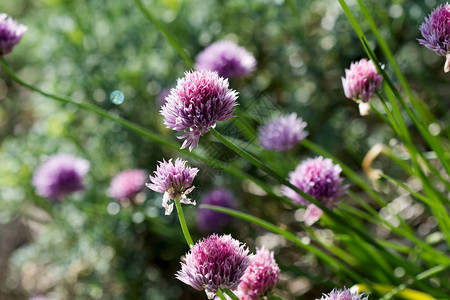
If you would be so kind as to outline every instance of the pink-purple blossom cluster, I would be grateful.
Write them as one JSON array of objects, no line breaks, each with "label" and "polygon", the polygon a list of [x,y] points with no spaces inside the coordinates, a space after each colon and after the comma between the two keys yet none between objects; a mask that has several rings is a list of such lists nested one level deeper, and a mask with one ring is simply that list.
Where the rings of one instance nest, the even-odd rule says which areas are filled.
[{"label": "pink-purple blossom cluster", "polygon": [[225,121],[231,118],[234,111],[233,107],[237,104],[237,92],[228,88],[228,80],[221,77],[215,72],[204,70],[199,71],[186,72],[184,78],[178,79],[177,85],[166,98],[166,102],[160,111],[164,118],[164,124],[171,129],[185,133],[177,138],[185,139],[181,149],[189,147],[190,152],[199,142],[199,138],[207,132],[219,121]]},{"label": "pink-purple blossom cluster", "polygon": [[319,299],[315,299],[318,300],[368,300],[368,296],[364,296],[364,294],[358,294],[357,292],[353,292],[349,289],[345,288],[341,290],[339,290],[335,288],[329,294],[325,294]]},{"label": "pink-purple blossom cluster", "polygon": [[258,129],[258,136],[259,142],[264,149],[282,151],[286,151],[293,148],[308,135],[308,132],[304,130],[307,125],[308,124],[298,117],[296,113],[290,113],[292,114],[283,115],[270,121]]},{"label": "pink-purple blossom cluster", "polygon": [[449,73],[450,69],[450,4],[446,3],[435,8],[427,18],[425,18],[424,22],[421,24],[420,29],[423,39],[418,39],[419,43],[432,50],[439,56],[446,56],[446,62],[444,66],[444,71]]},{"label": "pink-purple blossom cluster", "polygon": [[[333,208],[335,204],[345,192],[346,186],[342,186],[343,180],[340,176],[342,169],[339,165],[334,165],[331,159],[321,157],[309,158],[299,164],[293,172],[289,173],[289,182],[307,194],[311,196],[329,208]],[[311,225],[319,219],[322,213],[320,209],[314,205],[310,203],[300,195],[287,186],[282,186],[282,193],[289,198],[296,204],[304,205],[308,205],[305,217],[305,223]]]},{"label": "pink-purple blossom cluster", "polygon": [[265,296],[266,292],[274,288],[277,284],[279,272],[279,268],[274,258],[274,253],[263,247],[263,248],[257,250],[250,265],[245,271],[237,290],[241,300],[259,300],[261,296]]},{"label": "pink-purple blossom cluster", "polygon": [[157,169],[153,174],[149,176],[151,182],[146,184],[147,187],[156,192],[164,194],[162,202],[162,205],[165,209],[165,214],[170,215],[173,209],[174,204],[169,202],[177,200],[184,204],[191,204],[195,205],[195,201],[192,201],[185,196],[190,193],[194,188],[192,185],[193,181],[199,170],[196,168],[192,168],[186,165],[187,162],[177,157],[174,164],[170,158],[169,161],[165,161],[159,162]]},{"label": "pink-purple blossom cluster", "polygon": [[146,173],[142,170],[133,169],[135,170],[125,170],[115,175],[110,184],[107,194],[111,197],[118,201],[126,199],[130,199],[140,192],[145,183],[146,179]]},{"label": "pink-purple blossom cluster", "polygon": [[213,299],[219,289],[229,289],[233,290],[237,288],[240,282],[242,276],[251,262],[252,258],[247,247],[237,240],[233,239],[230,235],[219,235],[213,234],[201,240],[191,247],[190,251],[186,254],[184,262],[181,263],[181,270],[177,272],[176,278],[197,290],[205,290],[208,299]]},{"label": "pink-purple blossom cluster", "polygon": [[349,69],[345,69],[345,77],[341,78],[344,91],[346,97],[355,101],[360,104],[360,109],[361,115],[366,115],[368,111],[368,103],[370,98],[372,97],[376,90],[380,89],[382,84],[383,76],[378,73],[374,64],[371,60],[361,59],[360,61],[352,62]]},{"label": "pink-purple blossom cluster", "polygon": [[195,68],[198,70],[208,70],[217,72],[219,76],[227,78],[245,76],[252,72],[256,66],[256,61],[253,55],[244,48],[237,45],[230,41],[219,41],[210,45],[201,52],[196,58]]},{"label": "pink-purple blossom cluster", "polygon": [[14,47],[21,39],[23,35],[27,30],[26,26],[18,23],[5,13],[1,13],[0,16],[0,56],[3,56],[11,52]]}]

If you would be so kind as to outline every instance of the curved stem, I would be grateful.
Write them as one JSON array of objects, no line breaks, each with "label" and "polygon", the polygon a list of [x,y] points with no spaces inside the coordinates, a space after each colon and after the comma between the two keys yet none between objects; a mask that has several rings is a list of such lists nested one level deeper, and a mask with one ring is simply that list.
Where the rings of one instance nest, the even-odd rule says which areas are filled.
[{"label": "curved stem", "polygon": [[228,300],[226,298],[220,288],[217,293],[217,296],[222,300]]},{"label": "curved stem", "polygon": [[174,38],[164,27],[150,12],[144,5],[141,0],[134,0],[134,1],[141,11],[146,17],[164,36],[168,41],[172,47],[176,50],[181,58],[186,64],[189,68],[193,69],[194,67],[192,60],[190,59],[182,47],[178,44]]},{"label": "curved stem", "polygon": [[239,300],[239,298],[229,289],[223,289],[223,290],[231,299],[235,300]]},{"label": "curved stem", "polygon": [[190,248],[194,244],[189,232],[184,216],[184,215],[181,204],[179,199],[174,200],[176,207],[179,219],[183,234]]}]

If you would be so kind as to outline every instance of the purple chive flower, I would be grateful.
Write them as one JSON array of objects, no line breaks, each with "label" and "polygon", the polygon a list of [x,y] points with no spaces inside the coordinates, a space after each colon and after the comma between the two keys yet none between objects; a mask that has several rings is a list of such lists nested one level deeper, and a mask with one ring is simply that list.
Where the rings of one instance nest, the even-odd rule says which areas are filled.
[{"label": "purple chive flower", "polygon": [[149,176],[151,183],[146,183],[147,187],[156,192],[163,193],[162,205],[165,209],[165,214],[170,215],[173,209],[173,203],[169,204],[170,201],[180,200],[181,203],[195,205],[195,201],[192,201],[185,196],[190,193],[195,187],[191,186],[193,181],[199,170],[196,168],[186,167],[186,162],[179,158],[177,158],[173,164],[171,159],[168,161],[159,162],[159,165],[154,173],[154,176]]},{"label": "purple chive flower", "polygon": [[263,248],[257,250],[249,267],[246,269],[244,274],[241,278],[241,282],[237,288],[241,295],[240,300],[258,300],[269,290],[275,287],[278,280],[279,268],[274,258],[274,253],[268,250],[263,247]]},{"label": "purple chive flower", "polygon": [[446,61],[444,67],[444,72],[449,72],[450,70],[450,4],[446,3],[434,9],[421,25],[420,28],[421,33],[424,39],[418,39],[419,43],[432,50],[439,56],[446,56]]},{"label": "purple chive flower", "polygon": [[216,72],[208,71],[200,71],[186,72],[184,78],[178,79],[177,85],[166,98],[166,104],[162,107],[160,112],[164,117],[164,124],[169,128],[178,131],[185,131],[184,135],[177,137],[180,139],[185,139],[181,149],[188,147],[190,151],[198,144],[200,136],[209,131],[211,127],[215,126],[217,121],[225,121],[231,118],[234,111],[233,107],[236,106],[237,92],[228,88],[228,80],[218,76]]},{"label": "purple chive flower", "polygon": [[141,189],[144,185],[146,180],[146,173],[142,170],[125,170],[115,175],[110,184],[107,194],[111,197],[118,201],[125,199],[130,199],[136,195]]},{"label": "purple chive flower", "polygon": [[[295,170],[289,174],[289,182],[298,188],[311,196],[326,206],[333,209],[334,205],[345,192],[346,186],[342,185],[343,180],[340,176],[342,169],[339,165],[334,165],[331,159],[325,159],[321,156],[312,159],[312,158],[307,159],[297,166]],[[289,187],[283,185],[282,190],[282,194],[290,198],[295,204],[308,205],[305,215],[305,223],[310,226],[319,219],[323,212],[317,207],[309,202]]]},{"label": "purple chive flower", "polygon": [[29,298],[29,300],[48,300],[48,298],[43,296],[37,296]]},{"label": "purple chive flower", "polygon": [[269,122],[258,129],[259,142],[263,148],[270,150],[286,151],[291,149],[297,145],[302,140],[308,135],[308,132],[304,130],[307,125],[301,118],[298,118],[296,113],[293,113],[281,116]]},{"label": "purple chive flower", "polygon": [[[197,217],[197,225],[201,232],[214,232],[220,231],[223,227],[227,226],[231,219],[231,216],[215,211],[202,208],[198,210]],[[206,204],[220,206],[233,209],[235,206],[233,196],[229,190],[219,188],[209,192],[204,196],[202,200],[202,204]]]},{"label": "purple chive flower", "polygon": [[51,157],[36,169],[32,179],[32,183],[36,189],[36,193],[40,196],[56,200],[62,200],[67,194],[84,189],[82,181],[89,169],[90,165],[88,161],[84,159],[68,154],[56,154]]},{"label": "purple chive flower", "polygon": [[372,97],[376,90],[380,89],[382,84],[383,76],[378,73],[374,64],[371,60],[361,59],[360,61],[352,62],[349,69],[345,69],[345,73],[346,77],[341,78],[344,91],[346,97],[355,101],[360,104],[360,111],[361,115],[367,115],[368,111],[367,107],[369,99]]},{"label": "purple chive flower", "polygon": [[196,243],[185,256],[185,262],[181,262],[181,270],[177,272],[176,278],[197,290],[205,290],[208,299],[213,299],[219,288],[223,289],[226,288],[233,290],[237,288],[240,282],[240,279],[244,272],[251,262],[252,258],[244,244],[232,238],[231,235],[219,235],[213,234]]},{"label": "purple chive flower", "polygon": [[344,287],[344,289],[343,290],[333,289],[329,294],[325,294],[319,299],[315,299],[318,300],[368,300],[368,296],[364,296],[364,294],[360,294],[359,296],[357,292],[351,292],[351,290]]},{"label": "purple chive flower", "polygon": [[5,13],[1,13],[0,16],[0,56],[3,56],[11,52],[15,45],[19,43],[20,39],[27,30],[26,26],[18,23]]},{"label": "purple chive flower", "polygon": [[216,71],[219,76],[228,78],[246,76],[254,70],[256,66],[256,61],[253,55],[244,48],[237,45],[230,41],[218,41],[205,48],[196,58],[195,68],[198,70],[207,70]]}]

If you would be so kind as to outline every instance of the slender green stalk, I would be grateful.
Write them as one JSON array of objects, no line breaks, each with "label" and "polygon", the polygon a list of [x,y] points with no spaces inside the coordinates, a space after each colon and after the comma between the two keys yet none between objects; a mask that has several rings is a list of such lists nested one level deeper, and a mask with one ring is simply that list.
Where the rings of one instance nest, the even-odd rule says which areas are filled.
[{"label": "slender green stalk", "polygon": [[217,293],[217,297],[218,295],[220,299],[223,300],[227,300],[222,291],[221,290],[220,288]]},{"label": "slender green stalk", "polygon": [[[385,116],[372,104],[370,104],[371,108],[371,110],[375,112],[378,116],[381,119],[392,129],[395,131],[397,130],[393,127],[396,125],[393,125],[389,119]],[[383,105],[385,105],[384,101],[383,103],[382,101]],[[386,111],[386,108],[385,109]]]},{"label": "slender green stalk", "polygon": [[380,174],[380,176],[390,181],[407,191],[412,195],[426,204],[432,206],[434,206],[434,203],[432,202],[427,198],[421,194],[415,191],[411,188],[397,180],[390,176],[385,174]]},{"label": "slender green stalk", "polygon": [[178,215],[183,234],[190,248],[194,244],[190,234],[185,220],[184,215],[180,201],[180,199],[175,199],[177,200],[174,200],[176,207]]},{"label": "slender green stalk", "polygon": [[235,300],[239,300],[239,298],[229,289],[223,289],[223,290],[231,299]]},{"label": "slender green stalk", "polygon": [[164,36],[168,41],[173,48],[179,55],[189,68],[193,69],[194,67],[192,60],[189,57],[181,46],[177,43],[175,39],[165,28],[153,15],[144,5],[141,0],[133,0],[141,11],[146,17]]}]

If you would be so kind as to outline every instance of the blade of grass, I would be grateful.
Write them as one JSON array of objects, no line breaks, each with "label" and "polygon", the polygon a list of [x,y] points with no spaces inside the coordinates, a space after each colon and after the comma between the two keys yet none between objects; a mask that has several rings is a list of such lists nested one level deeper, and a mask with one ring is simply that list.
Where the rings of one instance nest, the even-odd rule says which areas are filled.
[{"label": "blade of grass", "polygon": [[193,246],[195,244],[194,243],[189,232],[184,216],[184,215],[180,201],[180,199],[176,199],[174,200],[177,211],[178,216],[182,230],[184,236],[189,247]]}]

